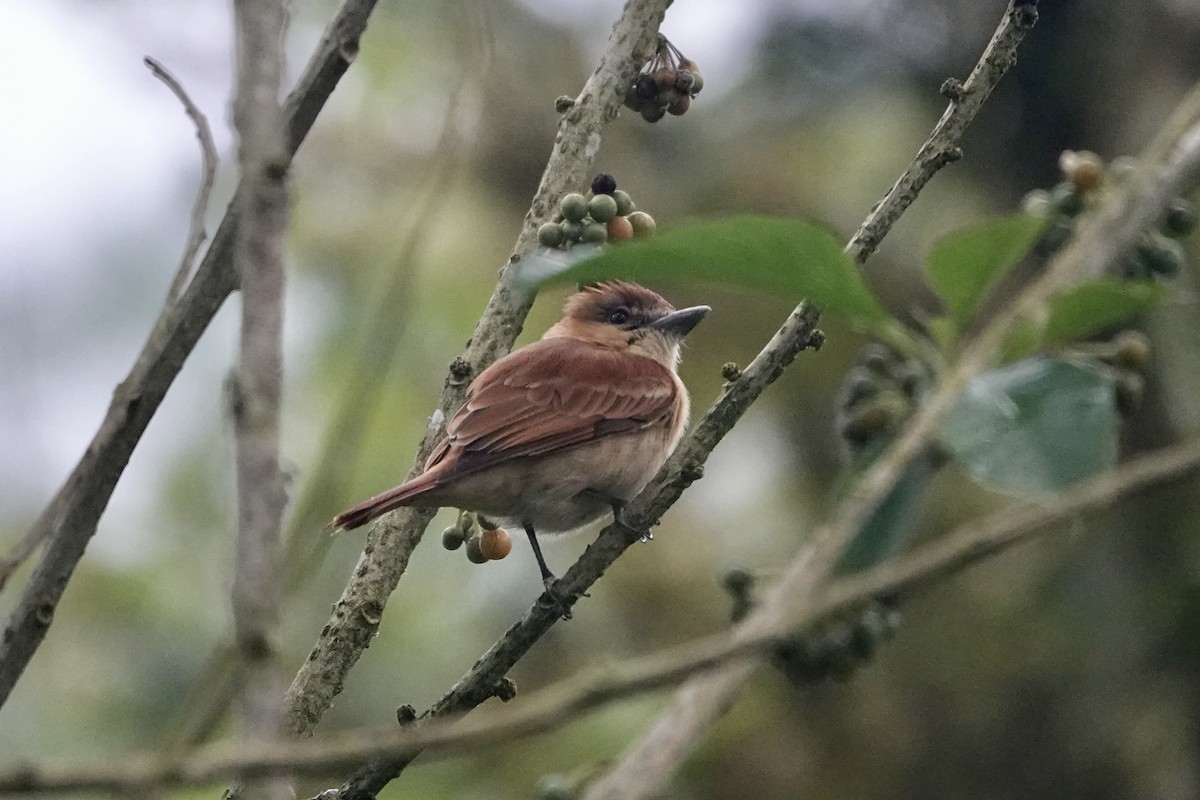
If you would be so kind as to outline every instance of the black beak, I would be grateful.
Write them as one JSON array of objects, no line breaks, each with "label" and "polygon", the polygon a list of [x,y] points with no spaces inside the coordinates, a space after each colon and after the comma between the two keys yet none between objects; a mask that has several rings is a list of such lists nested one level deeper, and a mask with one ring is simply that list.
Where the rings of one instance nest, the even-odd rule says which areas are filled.
[{"label": "black beak", "polygon": [[681,338],[687,335],[705,316],[711,309],[707,306],[696,306],[675,311],[656,320],[647,327],[651,329]]}]

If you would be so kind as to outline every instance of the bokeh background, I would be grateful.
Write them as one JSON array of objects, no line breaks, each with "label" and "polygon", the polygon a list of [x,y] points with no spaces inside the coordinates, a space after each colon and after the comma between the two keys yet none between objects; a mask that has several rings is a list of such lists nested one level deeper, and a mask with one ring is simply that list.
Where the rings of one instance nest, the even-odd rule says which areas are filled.
[{"label": "bokeh background", "polygon": [[[319,522],[405,474],[450,362],[470,333],[516,236],[555,134],[554,97],[577,93],[604,46],[619,0],[455,0],[379,4],[353,66],[302,149],[293,168],[284,443],[297,541],[318,553],[290,582],[283,662],[290,676],[311,645],[361,549],[358,533],[326,542]],[[1200,486],[1191,482],[1155,491],[969,571],[908,603],[899,637],[851,681],[801,689],[765,670],[672,784],[668,798],[1152,798],[1200,796]],[[0,63],[0,375],[0,543],[6,548],[24,532],[80,455],[152,324],[181,251],[200,170],[194,134],[178,103],[139,62],[150,53],[175,72],[211,120],[223,158],[209,220],[213,231],[235,182],[229,114],[232,24],[229,5],[198,0],[46,0],[9,4]],[[751,0],[735,3],[676,1],[662,30],[705,71],[706,89],[686,116],[651,125],[626,112],[607,129],[598,163],[664,225],[746,211],[811,217],[848,236],[907,163],[945,106],[936,89],[946,76],[965,77],[1003,12],[1001,0]],[[42,647],[0,717],[2,758],[109,757],[232,732],[228,719],[195,725],[213,692],[202,679],[214,648],[229,634],[234,519],[231,426],[222,412],[221,383],[235,355],[236,296],[207,332],[136,452]],[[634,547],[511,675],[523,689],[724,628],[731,608],[719,579],[734,566],[767,572],[787,560],[826,511],[844,458],[834,426],[837,386],[863,340],[831,319],[825,349],[803,355],[714,452],[705,476],[666,516],[653,544]],[[939,174],[868,265],[869,281],[898,313],[930,307],[918,270],[934,239],[968,221],[1014,209],[1025,191],[1054,184],[1059,151],[1087,147],[1107,157],[1137,152],[1200,74],[1200,6],[1192,0],[1049,0],[1016,65],[965,138],[966,159]],[[449,687],[534,599],[537,570],[523,541],[507,560],[478,567],[438,545],[441,513],[388,606],[381,630],[321,728],[387,724],[401,702],[424,708]],[[671,699],[666,694],[617,704],[548,735],[409,770],[383,797],[529,798],[546,773],[582,774],[621,752]],[[1175,440],[1199,429],[1200,347],[1193,262],[1166,305],[1144,321],[1157,347],[1146,403],[1124,432],[1127,453]],[[719,392],[721,363],[747,363],[798,299],[683,283],[656,287],[678,304],[709,303],[715,310],[693,336],[682,372],[701,411]],[[948,468],[931,487],[921,520],[924,537],[1006,502]],[[294,0],[287,48],[297,75],[335,4],[326,0]],[[536,338],[556,317],[562,291],[539,299],[520,342]],[[584,549],[590,533],[549,543],[546,557],[561,571]],[[385,380],[376,401],[358,396],[363,368]],[[27,569],[0,596],[0,614],[14,606]],[[388,334],[363,351],[371,324]],[[338,411],[358,425],[330,432]]]}]

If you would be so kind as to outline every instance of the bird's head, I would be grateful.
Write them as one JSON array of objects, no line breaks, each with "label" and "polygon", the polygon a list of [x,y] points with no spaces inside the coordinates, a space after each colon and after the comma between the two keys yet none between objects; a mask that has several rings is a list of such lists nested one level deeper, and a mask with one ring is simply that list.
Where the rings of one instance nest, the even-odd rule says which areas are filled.
[{"label": "bird's head", "polygon": [[587,287],[569,297],[565,303],[563,318],[547,332],[543,338],[563,337],[572,338],[619,350],[627,349],[631,352],[649,357],[673,370],[679,362],[682,340],[711,309],[707,306],[698,306],[677,310],[660,295],[638,284],[614,280]]}]

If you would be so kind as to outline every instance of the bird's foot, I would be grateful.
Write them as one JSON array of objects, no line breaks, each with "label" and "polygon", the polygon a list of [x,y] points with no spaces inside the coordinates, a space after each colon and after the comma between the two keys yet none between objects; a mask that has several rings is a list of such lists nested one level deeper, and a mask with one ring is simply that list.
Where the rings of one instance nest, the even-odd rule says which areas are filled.
[{"label": "bird's foot", "polygon": [[[538,599],[538,605],[555,611],[559,614],[562,620],[567,621],[572,619],[570,596],[560,588],[556,577],[552,574],[547,574],[543,579],[545,591]],[[583,596],[587,596],[585,592]]]},{"label": "bird's foot", "polygon": [[628,530],[639,534],[639,542],[646,543],[654,539],[654,535],[648,528],[644,529],[640,529],[632,525],[627,519],[625,515],[625,503],[618,501],[611,501],[614,523]]}]

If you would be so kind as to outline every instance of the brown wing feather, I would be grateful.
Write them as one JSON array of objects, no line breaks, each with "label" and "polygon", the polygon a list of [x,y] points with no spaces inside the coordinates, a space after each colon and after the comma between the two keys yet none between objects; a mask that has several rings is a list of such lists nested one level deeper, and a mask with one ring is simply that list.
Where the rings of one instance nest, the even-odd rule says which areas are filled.
[{"label": "brown wing feather", "polygon": [[453,449],[461,452],[445,478],[511,459],[539,455],[624,432],[668,422],[676,404],[676,383],[666,368],[649,358],[635,357],[565,339],[545,339],[516,351],[481,373],[469,388],[466,403],[448,424],[447,438],[431,455],[427,468],[443,460]]}]

